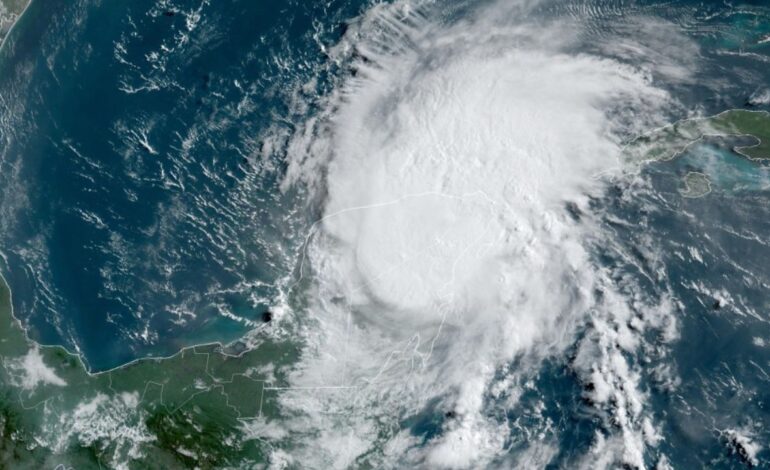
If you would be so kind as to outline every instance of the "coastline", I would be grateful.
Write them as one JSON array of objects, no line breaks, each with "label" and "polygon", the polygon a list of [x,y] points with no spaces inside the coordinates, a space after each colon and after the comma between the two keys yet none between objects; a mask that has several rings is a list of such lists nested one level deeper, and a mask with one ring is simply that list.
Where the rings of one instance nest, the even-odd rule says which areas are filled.
[{"label": "coastline", "polygon": [[[47,349],[58,350],[77,360],[80,365],[89,377],[96,377],[117,371],[145,361],[158,361],[171,360],[197,348],[219,348],[222,354],[232,357],[239,357],[257,348],[247,345],[236,354],[228,354],[227,349],[232,350],[235,346],[246,344],[244,341],[251,335],[263,329],[266,325],[260,325],[235,339],[227,342],[219,341],[205,341],[184,346],[169,354],[157,356],[142,356],[117,365],[108,369],[94,371],[81,353],[75,352],[60,344],[50,344],[39,342],[31,337],[27,328],[16,315],[13,306],[13,294],[9,284],[4,274],[0,271],[0,291],[7,292],[9,307],[9,314],[14,326],[20,329],[26,342],[31,346]],[[14,41],[25,21],[29,20],[34,8],[39,5],[40,0],[28,0],[4,36],[0,37],[0,69],[5,69],[8,64],[9,54],[8,48],[12,46]],[[4,341],[5,334],[10,332],[5,332],[0,335],[0,342]],[[4,297],[0,294],[0,301]],[[4,314],[0,313],[0,318]]]},{"label": "coastline", "polygon": [[[0,273],[0,414],[0,467],[11,460],[14,465],[28,464],[42,468],[42,463],[53,461],[74,468],[93,468],[97,464],[118,469],[120,463],[129,461],[138,465],[161,462],[165,468],[192,466],[201,458],[216,467],[225,466],[232,458],[259,463],[264,457],[259,446],[241,446],[240,440],[227,440],[232,430],[280,418],[279,395],[288,388],[288,374],[300,353],[296,345],[267,337],[243,350],[235,351],[218,342],[184,347],[171,356],[139,358],[111,369],[92,373],[81,356],[60,345],[45,345],[29,338],[27,330],[13,312],[12,292]],[[107,424],[88,433],[85,455],[81,434],[85,421],[97,420]],[[187,420],[203,412],[208,418],[200,422]],[[119,428],[125,431],[116,436],[113,431]]]},{"label": "coastline", "polygon": [[[241,355],[253,349],[252,344],[267,340],[261,332],[269,326],[258,321],[241,332],[228,335],[209,334],[187,340],[183,339],[160,350],[147,353],[127,354],[127,357],[93,368],[87,354],[78,351],[73,347],[58,343],[56,338],[44,338],[44,342],[32,338],[39,332],[33,325],[23,323],[16,315],[15,309],[12,309],[10,315],[22,330],[25,338],[29,343],[45,348],[60,348],[70,356],[75,357],[89,375],[93,377],[125,368],[143,361],[169,360],[195,348],[214,347]],[[44,59],[45,45],[51,41],[49,24],[66,4],[49,4],[40,0],[23,0],[25,5],[5,36],[0,36],[0,87],[19,84],[26,87],[30,82],[24,74],[28,64]],[[8,291],[12,291],[10,282],[13,278],[0,259],[0,282]],[[270,325],[278,322],[274,320]]]},{"label": "coastline", "polygon": [[[24,18],[25,14],[34,0],[27,0],[26,4],[21,11],[17,13],[12,13],[17,15],[15,20],[8,29],[4,36],[0,40],[0,51],[2,51],[9,37],[11,37],[20,21]],[[0,3],[5,3],[0,0]]]},{"label": "coastline", "polygon": [[[59,344],[45,344],[31,338],[27,328],[15,314],[12,301],[13,295],[8,283],[5,278],[4,274],[0,271],[0,309],[2,309],[3,298],[7,296],[8,301],[9,315],[13,326],[18,327],[22,332],[24,341],[32,347],[47,349],[58,350],[78,360],[80,365],[89,377],[96,377],[108,374],[144,362],[160,362],[174,359],[188,351],[193,351],[198,348],[219,348],[221,354],[230,357],[239,358],[255,349],[248,347],[236,354],[231,354],[225,351],[240,341],[240,339],[227,343],[217,341],[200,343],[182,347],[178,351],[166,356],[150,356],[140,357],[108,369],[97,371],[93,371],[81,353],[73,352]],[[0,333],[0,343],[6,342],[6,333]],[[0,310],[0,319],[5,314]]]},{"label": "coastline", "polygon": [[[766,145],[763,135],[757,135],[749,129],[745,129],[743,123],[733,121],[729,122],[729,129],[720,129],[719,125],[725,125],[718,120],[725,118],[738,120],[742,115],[757,116],[762,116],[770,123],[770,111],[760,110],[749,110],[741,108],[731,108],[710,116],[688,118],[653,129],[634,138],[624,145],[620,154],[630,162],[645,163],[657,161],[670,161],[680,156],[692,146],[708,138],[729,138],[752,137],[757,140],[757,144],[745,146],[736,146],[732,148],[733,152],[750,161],[761,161],[770,159],[770,155],[764,156],[749,155],[746,151],[753,149],[759,149]],[[678,133],[680,128],[689,125],[694,125],[697,136],[690,138],[677,135],[659,136],[668,131]],[[671,140],[674,144],[674,152],[657,156],[649,156],[660,148],[655,148],[656,144],[660,147],[672,147]],[[650,148],[643,149],[641,155],[633,155],[634,148],[645,144],[644,139],[650,140]],[[676,142],[677,137],[680,141]]]}]

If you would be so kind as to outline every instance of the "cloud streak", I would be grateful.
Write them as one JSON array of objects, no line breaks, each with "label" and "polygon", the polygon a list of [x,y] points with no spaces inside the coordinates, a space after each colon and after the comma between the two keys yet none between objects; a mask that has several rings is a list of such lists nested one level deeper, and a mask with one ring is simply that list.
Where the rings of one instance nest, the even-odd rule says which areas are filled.
[{"label": "cloud streak", "polygon": [[[577,52],[580,23],[529,18],[533,4],[493,5],[462,21],[443,20],[431,7],[401,2],[372,8],[334,51],[336,58],[351,57],[351,75],[341,82],[324,112],[293,138],[287,184],[306,183],[323,202],[323,217],[308,242],[303,273],[311,281],[305,352],[281,404],[297,418],[288,425],[294,435],[306,438],[295,457],[313,465],[339,467],[367,461],[379,465],[418,464],[443,468],[464,468],[493,463],[504,457],[511,428],[490,410],[496,406],[515,406],[515,393],[507,389],[508,403],[490,404],[490,393],[512,386],[513,378],[533,373],[544,357],[558,356],[578,341],[576,331],[587,328],[573,367],[580,381],[591,385],[590,399],[621,426],[616,434],[608,426],[597,436],[595,449],[609,464],[622,462],[643,467],[644,447],[655,444],[654,425],[645,418],[636,374],[622,353],[636,351],[646,319],[633,331],[622,326],[637,310],[591,257],[599,223],[588,202],[603,193],[610,174],[618,175],[618,156],[623,138],[660,117],[672,98],[653,83],[648,70],[638,70],[619,60]],[[426,414],[444,415],[434,432],[421,436],[403,424]],[[540,460],[555,453],[531,451]]]}]

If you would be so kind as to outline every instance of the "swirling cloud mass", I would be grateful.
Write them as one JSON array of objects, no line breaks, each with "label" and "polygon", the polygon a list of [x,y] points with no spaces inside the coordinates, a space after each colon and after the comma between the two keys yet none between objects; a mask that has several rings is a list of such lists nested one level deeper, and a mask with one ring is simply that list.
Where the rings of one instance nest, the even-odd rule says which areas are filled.
[{"label": "swirling cloud mass", "polygon": [[[584,397],[605,422],[584,458],[587,465],[600,461],[644,466],[644,451],[658,441],[654,421],[647,413],[635,363],[644,348],[644,330],[658,328],[670,341],[677,333],[666,298],[645,298],[630,279],[620,281],[594,260],[612,241],[600,232],[593,203],[615,179],[627,177],[619,157],[623,140],[646,126],[662,121],[666,110],[677,104],[655,81],[655,74],[685,80],[689,72],[669,56],[664,70],[632,67],[619,55],[578,52],[585,39],[583,18],[545,18],[537,2],[495,3],[459,22],[439,13],[434,5],[397,4],[372,8],[348,32],[331,56],[349,63],[351,73],[339,83],[320,117],[311,120],[292,142],[287,184],[309,184],[324,213],[308,240],[301,273],[311,284],[310,319],[306,326],[307,348],[281,403],[297,417],[289,425],[293,433],[306,436],[295,458],[341,468],[362,459],[382,465],[421,465],[446,468],[543,463],[555,452],[556,443],[535,440],[513,458],[506,451],[517,431],[506,415],[546,359],[561,361],[585,384]],[[434,430],[420,433],[408,425],[434,414]],[[642,33],[638,47],[622,49],[643,56],[649,48]],[[614,38],[606,37],[590,50],[608,50]]]}]

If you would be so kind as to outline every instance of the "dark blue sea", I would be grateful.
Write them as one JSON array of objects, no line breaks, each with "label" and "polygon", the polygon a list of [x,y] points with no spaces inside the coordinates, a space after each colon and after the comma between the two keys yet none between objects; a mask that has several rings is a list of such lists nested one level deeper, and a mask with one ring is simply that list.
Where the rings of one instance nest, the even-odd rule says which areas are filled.
[{"label": "dark blue sea", "polygon": [[[0,52],[0,249],[2,272],[11,287],[15,312],[33,339],[81,353],[91,370],[106,370],[140,357],[169,355],[188,345],[212,341],[233,341],[260,325],[297,279],[298,259],[320,208],[301,187],[281,187],[288,163],[280,157],[300,125],[319,111],[319,102],[349,70],[328,54],[347,31],[351,20],[373,5],[369,0],[185,1],[174,0],[70,1],[34,0]],[[670,296],[679,336],[664,355],[655,353],[661,330],[648,330],[644,366],[650,373],[640,378],[662,438],[658,448],[674,468],[741,468],[751,462],[728,429],[746,429],[760,446],[758,467],[768,468],[770,435],[770,164],[741,158],[730,149],[741,140],[705,140],[671,161],[649,163],[632,177],[618,182],[591,204],[617,245],[596,247],[592,255],[618,277],[632,276],[649,296]],[[679,25],[697,45],[703,81],[673,82],[666,87],[682,106],[670,110],[671,121],[696,113],[709,115],[732,109],[770,110],[770,98],[760,99],[770,87],[770,40],[770,10],[763,1],[741,3],[609,1],[557,2],[542,8],[542,15],[562,15],[572,4],[597,9],[592,35],[611,29],[626,8]],[[552,468],[566,468],[592,446],[599,417],[584,407],[582,382],[559,360],[547,360],[515,408],[499,418],[527,429],[561,428]],[[402,424],[426,442],[442,430],[432,409]],[[692,171],[709,174],[712,191],[699,199],[683,197],[683,176]],[[476,2],[443,2],[447,18],[461,17]],[[525,432],[505,441],[511,452],[524,451],[530,439]],[[541,402],[557,404],[541,415],[527,413]]]},{"label": "dark blue sea", "polygon": [[359,14],[365,2],[66,2],[34,1],[2,51],[3,136],[1,181],[3,268],[12,289],[16,311],[36,340],[64,345],[83,354],[92,369],[107,369],[141,356],[171,354],[184,345],[213,340],[233,340],[249,329],[275,300],[278,285],[291,273],[305,218],[294,199],[302,195],[282,193],[277,189],[283,162],[270,160],[261,134],[290,132],[298,116],[312,111],[292,107],[297,84],[315,80],[304,92],[310,95],[324,93],[324,73],[334,73],[334,66],[326,64],[323,46],[337,43],[348,19]]}]

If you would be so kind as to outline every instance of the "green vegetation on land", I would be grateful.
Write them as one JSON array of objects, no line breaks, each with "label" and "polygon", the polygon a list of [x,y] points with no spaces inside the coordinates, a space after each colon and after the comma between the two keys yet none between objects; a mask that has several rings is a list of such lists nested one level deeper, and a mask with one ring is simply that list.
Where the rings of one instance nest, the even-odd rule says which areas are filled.
[{"label": "green vegetation on land", "polygon": [[763,111],[753,111],[737,109],[727,111],[711,117],[682,120],[640,136],[629,143],[624,150],[624,156],[626,160],[639,162],[665,160],[670,160],[678,156],[694,143],[699,141],[706,137],[745,137],[757,141],[751,145],[735,147],[734,151],[747,158],[755,160],[770,159],[770,113]]},{"label": "green vegetation on land", "polygon": [[711,192],[711,182],[705,174],[698,172],[688,172],[683,179],[685,190],[681,192],[683,196],[689,198],[696,198],[704,196],[710,192]]},{"label": "green vegetation on land", "polygon": [[106,372],[89,374],[79,357],[57,346],[40,346],[29,340],[12,314],[9,288],[0,277],[0,468],[55,468],[58,464],[78,469],[101,468],[219,468],[266,461],[266,441],[243,430],[250,423],[255,430],[277,418],[276,396],[269,388],[285,384],[285,366],[293,362],[298,352],[293,346],[265,339],[259,345],[240,354],[229,353],[228,347],[216,344],[188,348],[169,358],[143,359]]},{"label": "green vegetation on land", "polygon": [[[622,158],[627,163],[640,163],[672,160],[686,151],[691,145],[701,142],[704,138],[741,139],[749,139],[749,145],[735,146],[732,151],[752,161],[770,159],[770,113],[763,111],[755,111],[734,109],[709,117],[682,120],[647,133],[634,139],[624,148]],[[681,192],[682,196],[689,198],[699,198],[711,192],[711,182],[708,175],[699,171],[690,171],[684,177],[682,183],[685,189]]]}]

